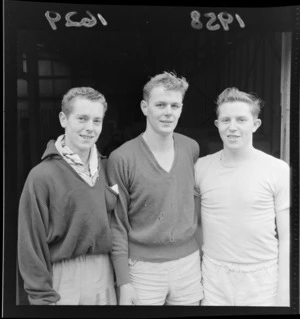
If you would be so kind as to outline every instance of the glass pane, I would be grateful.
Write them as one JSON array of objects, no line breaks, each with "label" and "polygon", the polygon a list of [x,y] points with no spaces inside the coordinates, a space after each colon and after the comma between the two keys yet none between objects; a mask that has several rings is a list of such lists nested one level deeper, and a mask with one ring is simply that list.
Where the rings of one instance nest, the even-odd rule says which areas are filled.
[{"label": "glass pane", "polygon": [[71,87],[71,80],[69,79],[56,79],[58,80],[54,80],[54,92],[55,96],[57,96],[62,97]]},{"label": "glass pane", "polygon": [[51,75],[51,61],[40,60],[39,62],[38,60],[38,66],[39,70],[38,72],[40,76]]},{"label": "glass pane", "polygon": [[20,125],[21,125],[23,129],[23,126],[26,121],[23,119],[27,119],[28,117],[28,102],[26,101],[18,101],[17,103],[17,107],[18,113],[17,111],[18,123],[18,130],[20,129]]},{"label": "glass pane", "polygon": [[17,96],[20,97],[27,97],[28,92],[27,89],[27,81],[23,79],[17,79]]},{"label": "glass pane", "polygon": [[60,63],[54,62],[53,63],[54,71],[54,75],[69,75],[70,73],[69,68],[66,66]]},{"label": "glass pane", "polygon": [[47,80],[41,79],[40,78],[39,83],[40,96],[46,97],[47,96],[51,96],[53,95],[52,84],[52,80]]},{"label": "glass pane", "polygon": [[22,63],[22,68],[24,73],[27,73],[27,60],[23,60]]},{"label": "glass pane", "polygon": [[53,108],[53,101],[41,101],[40,104],[40,108],[41,112],[43,110],[52,110]]},{"label": "glass pane", "polygon": [[17,104],[18,111],[23,112],[21,111],[25,111],[26,112],[28,108],[28,102],[26,101],[18,101]]}]

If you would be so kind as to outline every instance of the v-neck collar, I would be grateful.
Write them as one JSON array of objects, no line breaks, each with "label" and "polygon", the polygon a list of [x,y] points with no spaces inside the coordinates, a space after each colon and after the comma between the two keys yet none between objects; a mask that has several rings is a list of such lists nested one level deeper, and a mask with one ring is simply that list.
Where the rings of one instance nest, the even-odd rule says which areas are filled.
[{"label": "v-neck collar", "polygon": [[153,153],[148,145],[144,139],[142,135],[144,134],[142,133],[139,137],[143,146],[148,154],[149,154],[150,158],[156,167],[165,174],[167,175],[171,175],[173,171],[177,161],[178,152],[177,151],[177,141],[175,133],[173,133],[174,149],[174,157],[172,165],[170,170],[168,171],[165,170],[159,163],[155,157]]}]

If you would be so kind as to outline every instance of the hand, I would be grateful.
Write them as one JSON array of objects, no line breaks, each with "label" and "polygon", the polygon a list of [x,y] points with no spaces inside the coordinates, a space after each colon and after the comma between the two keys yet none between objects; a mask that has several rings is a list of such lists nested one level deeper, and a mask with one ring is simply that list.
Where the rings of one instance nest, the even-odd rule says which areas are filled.
[{"label": "hand", "polygon": [[119,305],[136,305],[140,304],[138,296],[134,287],[131,283],[127,283],[125,284],[120,286],[120,294]]}]

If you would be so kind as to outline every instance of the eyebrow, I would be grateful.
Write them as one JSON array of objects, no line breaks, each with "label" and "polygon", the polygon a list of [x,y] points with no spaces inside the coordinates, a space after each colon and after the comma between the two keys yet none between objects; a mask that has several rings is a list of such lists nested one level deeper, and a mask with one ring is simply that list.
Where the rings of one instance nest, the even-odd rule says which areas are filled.
[{"label": "eyebrow", "polygon": [[180,102],[173,102],[169,103],[164,101],[158,101],[154,103],[157,104],[172,104],[181,105],[184,103]]},{"label": "eyebrow", "polygon": [[[81,114],[79,113],[74,115],[80,117],[86,117],[84,118],[90,117],[90,116],[86,114]],[[96,119],[103,119],[103,117],[98,116],[96,117],[94,118]]]},{"label": "eyebrow", "polygon": [[227,115],[223,116],[219,116],[222,118],[237,118],[248,117],[248,115],[240,115],[234,116]]}]

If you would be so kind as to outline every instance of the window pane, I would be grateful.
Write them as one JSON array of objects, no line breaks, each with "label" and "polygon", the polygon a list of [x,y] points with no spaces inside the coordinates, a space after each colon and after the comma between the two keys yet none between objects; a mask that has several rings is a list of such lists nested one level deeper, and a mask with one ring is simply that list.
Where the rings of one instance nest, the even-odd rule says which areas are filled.
[{"label": "window pane", "polygon": [[65,94],[71,87],[71,80],[69,79],[60,79],[58,80],[54,80],[54,92],[55,96],[59,96],[59,97]]},{"label": "window pane", "polygon": [[26,101],[18,101],[17,103],[17,107],[18,113],[17,111],[18,123],[18,129],[20,129],[19,125],[23,125],[24,123],[24,118],[28,118],[28,102]]},{"label": "window pane", "polygon": [[53,101],[41,101],[40,104],[40,109],[41,111],[46,110],[52,110],[54,107]]},{"label": "window pane", "polygon": [[49,61],[41,60],[39,61],[38,62],[38,66],[39,70],[38,72],[40,76],[51,75],[51,62]]},{"label": "window pane", "polygon": [[27,73],[27,60],[22,60],[22,69],[24,73]]},{"label": "window pane", "polygon": [[46,97],[47,96],[51,96],[53,95],[52,86],[52,80],[48,80],[40,79],[39,82],[40,96]]},{"label": "window pane", "polygon": [[18,111],[22,112],[23,111],[27,112],[28,108],[28,102],[26,101],[18,101],[17,104]]},{"label": "window pane", "polygon": [[60,63],[54,62],[53,63],[54,71],[54,75],[68,75],[70,74],[69,69],[68,67]]},{"label": "window pane", "polygon": [[23,79],[17,79],[17,93],[18,97],[27,97],[28,92],[27,89],[27,81]]}]

